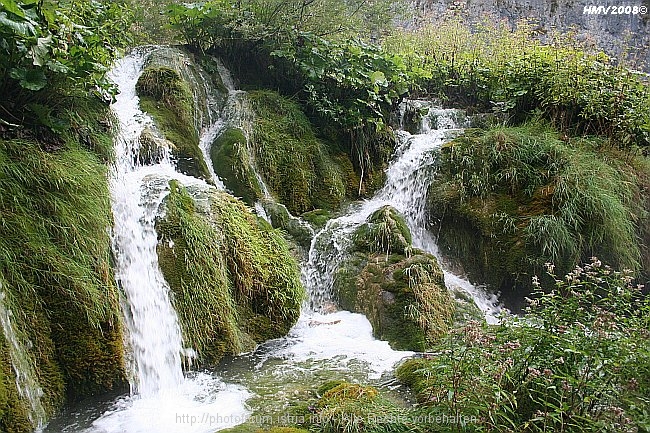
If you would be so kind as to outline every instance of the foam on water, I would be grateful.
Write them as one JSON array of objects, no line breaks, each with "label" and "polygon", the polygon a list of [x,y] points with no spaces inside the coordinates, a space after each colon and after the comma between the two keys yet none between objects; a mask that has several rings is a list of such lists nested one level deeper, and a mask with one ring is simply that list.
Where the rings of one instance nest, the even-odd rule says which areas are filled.
[{"label": "foam on water", "polygon": [[210,375],[204,373],[200,373],[186,379],[172,392],[162,392],[148,398],[141,398],[137,396],[128,397],[118,400],[113,407],[97,420],[85,431],[96,433],[115,433],[119,432],[138,433],[164,432],[169,433],[208,433],[237,425],[246,421],[250,413],[244,402],[251,396],[247,390],[240,386],[226,384]]},{"label": "foam on water", "polygon": [[287,344],[269,353],[270,356],[281,357],[293,364],[309,361],[329,360],[328,368],[335,369],[348,369],[350,363],[361,363],[367,372],[370,379],[377,379],[384,373],[391,370],[396,363],[405,357],[412,356],[414,352],[393,350],[386,341],[378,340],[373,337],[371,324],[365,316],[347,311],[339,311],[328,314],[323,314],[315,312],[304,313],[286,338]]}]

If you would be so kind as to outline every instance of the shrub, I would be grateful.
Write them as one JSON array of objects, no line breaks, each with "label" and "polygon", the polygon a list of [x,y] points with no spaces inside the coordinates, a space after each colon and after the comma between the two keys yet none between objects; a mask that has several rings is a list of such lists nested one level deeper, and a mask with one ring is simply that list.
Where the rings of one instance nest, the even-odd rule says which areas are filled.
[{"label": "shrub", "polygon": [[555,281],[555,288],[543,292],[540,286],[523,317],[505,317],[500,325],[494,328],[486,328],[477,322],[472,322],[452,333],[434,358],[416,363],[409,362],[399,368],[397,376],[415,389],[419,400],[426,408],[426,412],[471,417],[477,422],[466,426],[462,431],[593,432],[647,431],[650,419],[647,409],[650,386],[650,339],[649,302],[633,284],[628,272],[616,272],[594,258],[589,264],[577,267],[563,279],[555,279],[552,265],[547,266],[549,274]]}]

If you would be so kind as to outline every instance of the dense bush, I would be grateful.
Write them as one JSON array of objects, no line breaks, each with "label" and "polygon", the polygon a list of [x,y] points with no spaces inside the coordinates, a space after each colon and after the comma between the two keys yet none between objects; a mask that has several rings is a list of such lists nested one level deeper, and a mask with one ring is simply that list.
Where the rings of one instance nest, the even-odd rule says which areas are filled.
[{"label": "dense bush", "polygon": [[[650,303],[642,298],[640,288],[634,286],[628,273],[614,271],[594,257],[589,264],[579,267],[562,279],[556,279],[553,290],[542,291],[536,279],[535,283],[539,289],[523,317],[507,316],[497,328],[486,328],[477,322],[471,322],[450,335],[432,359],[408,361],[398,369],[398,377],[415,390],[425,412],[475,420],[467,425],[432,426],[432,431],[593,432],[649,431],[650,426],[649,400],[650,390]],[[553,266],[548,265],[549,274],[555,279]]]},{"label": "dense bush", "polygon": [[0,123],[7,126],[28,123],[42,124],[59,132],[70,125],[57,118],[56,109],[63,96],[75,90],[94,91],[103,97],[109,97],[115,90],[104,75],[120,48],[128,44],[128,10],[119,2],[97,1],[65,1],[5,0],[0,5],[0,92],[3,96],[0,106]]},{"label": "dense bush", "polygon": [[546,35],[547,43],[542,43],[531,24],[520,22],[516,30],[512,32],[506,23],[482,23],[473,29],[459,21],[450,20],[440,25],[428,26],[412,31],[398,31],[386,40],[385,47],[390,51],[401,55],[410,70],[422,70],[420,84],[423,93],[446,99],[452,104],[471,105],[483,110],[493,109],[517,120],[534,111],[539,111],[565,131],[572,132],[604,135],[615,138],[618,145],[647,147],[650,143],[650,91],[644,74],[637,73],[623,64],[616,64],[602,53],[590,53],[578,45],[572,35]]}]

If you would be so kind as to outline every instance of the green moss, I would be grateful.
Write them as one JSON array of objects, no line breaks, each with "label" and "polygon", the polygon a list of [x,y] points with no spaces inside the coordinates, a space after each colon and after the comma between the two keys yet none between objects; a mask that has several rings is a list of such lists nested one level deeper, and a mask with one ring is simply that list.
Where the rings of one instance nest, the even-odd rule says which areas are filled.
[{"label": "green moss", "polygon": [[433,230],[439,232],[439,243],[442,249],[460,261],[473,279],[490,284],[494,290],[500,290],[507,296],[531,290],[531,277],[536,274],[543,276],[543,263],[556,263],[558,275],[567,272],[577,264],[595,255],[615,267],[639,270],[641,262],[648,261],[644,232],[649,216],[643,204],[647,201],[647,165],[634,158],[616,152],[597,139],[559,139],[558,133],[543,125],[531,124],[515,128],[500,128],[488,131],[474,130],[444,147],[441,174],[433,183],[429,194],[431,219],[439,224]]},{"label": "green moss", "polygon": [[407,411],[381,395],[377,389],[373,387],[343,382],[324,393],[315,406],[315,413],[307,418],[311,430],[327,432],[378,432],[410,431],[414,426],[408,422]]},{"label": "green moss", "polygon": [[354,234],[354,239],[355,245],[358,250],[367,251],[374,253],[381,252],[388,254],[393,252],[397,254],[408,254],[412,240],[410,231],[403,217],[393,208],[389,206],[384,206],[376,211],[369,217],[367,222],[357,229]]},{"label": "green moss", "polygon": [[365,314],[373,326],[375,336],[387,341],[397,349],[423,351],[447,332],[455,310],[455,303],[444,284],[444,276],[434,256],[412,248],[410,232],[403,219],[394,209],[386,206],[373,213],[365,224],[359,227],[354,234],[356,251],[340,266],[335,275],[334,288],[341,308]]},{"label": "green moss", "polygon": [[249,350],[257,343],[284,335],[297,320],[304,292],[300,282],[297,264],[290,254],[285,241],[275,230],[259,224],[257,218],[238,200],[227,194],[215,190],[191,191],[200,201],[208,204],[199,208],[189,193],[176,182],[171,181],[169,194],[165,201],[166,210],[165,217],[157,222],[156,226],[160,239],[158,247],[159,263],[167,281],[172,289],[174,305],[178,313],[186,343],[197,351],[202,362],[212,364],[226,354],[236,354],[245,349]]},{"label": "green moss", "polygon": [[166,139],[173,143],[172,154],[176,159],[178,169],[183,173],[208,180],[210,179],[210,174],[199,146],[199,135],[195,125],[194,98],[190,86],[180,75],[176,70],[166,67],[148,67],[143,72],[136,84],[136,90],[140,99],[140,106],[142,110],[150,114]]},{"label": "green moss", "polygon": [[[5,307],[12,311],[16,336],[25,350],[26,361],[33,366],[43,394],[41,402],[48,417],[61,407],[66,397],[76,399],[124,386],[125,379],[118,293],[110,266],[110,238],[108,230],[112,223],[105,162],[112,157],[105,144],[111,141],[108,108],[91,99],[80,97],[69,103],[63,101],[71,126],[55,151],[44,151],[39,144],[24,140],[0,140],[0,275]],[[17,395],[7,353],[4,348],[0,361],[0,371],[4,372],[4,393],[14,401],[5,407],[0,429],[6,431],[28,431],[15,426],[25,419],[23,403]]]},{"label": "green moss", "polygon": [[303,213],[301,216],[302,219],[308,221],[311,225],[317,229],[324,227],[328,220],[332,218],[332,213],[326,210],[322,209],[315,209],[315,210]]},{"label": "green moss", "polygon": [[263,196],[261,188],[251,165],[251,157],[247,145],[247,141],[242,130],[238,128],[228,128],[216,138],[211,147],[211,158],[214,170],[222,180],[226,186],[234,195],[243,199],[247,204],[251,205]]},{"label": "green moss", "polygon": [[251,144],[255,154],[255,160],[271,191],[294,215],[316,208],[338,208],[347,195],[352,196],[356,190],[348,188],[347,178],[353,175],[352,165],[347,157],[339,152],[331,151],[328,146],[316,137],[310,123],[297,104],[272,91],[253,91],[249,95],[255,114]]},{"label": "green moss", "polygon": [[427,368],[431,364],[428,360],[420,358],[413,358],[405,361],[395,370],[395,375],[399,381],[411,389],[414,393],[418,402],[423,403],[427,401],[429,397],[427,392],[429,385],[426,379],[429,372]]},{"label": "green moss", "polygon": [[310,247],[312,238],[314,233],[310,226],[289,214],[288,210],[284,205],[268,200],[263,201],[263,206],[273,226],[286,232],[291,238],[295,242],[302,247],[307,249]]},{"label": "green moss", "polygon": [[3,333],[0,332],[0,431],[10,433],[20,433],[33,431],[33,427],[29,418],[29,408],[27,403],[20,397],[16,384],[15,372],[11,366],[11,360]]}]

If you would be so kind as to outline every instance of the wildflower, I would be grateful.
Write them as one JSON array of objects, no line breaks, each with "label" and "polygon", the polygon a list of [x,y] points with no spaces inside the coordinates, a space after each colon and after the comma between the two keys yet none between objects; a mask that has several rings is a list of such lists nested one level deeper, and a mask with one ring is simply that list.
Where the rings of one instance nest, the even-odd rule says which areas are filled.
[{"label": "wildflower", "polygon": [[541,285],[537,276],[538,275],[534,275],[532,278],[532,284],[533,286],[538,288],[542,286]]}]

